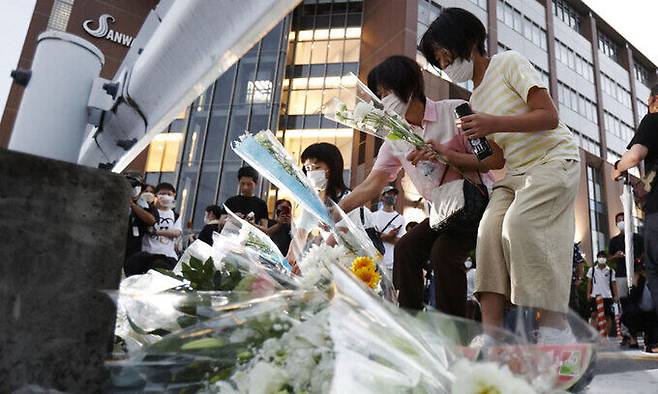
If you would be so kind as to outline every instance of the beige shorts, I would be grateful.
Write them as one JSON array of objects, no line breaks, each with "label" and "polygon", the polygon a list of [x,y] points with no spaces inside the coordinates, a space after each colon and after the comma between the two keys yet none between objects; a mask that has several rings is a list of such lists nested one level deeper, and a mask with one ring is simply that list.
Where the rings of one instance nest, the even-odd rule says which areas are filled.
[{"label": "beige shorts", "polygon": [[476,293],[487,292],[503,294],[515,305],[545,309],[561,312],[568,310],[575,225],[574,203],[576,198],[580,175],[580,163],[570,160],[555,160],[534,167],[521,174],[508,175],[495,185],[489,204],[479,225],[476,253],[477,262]]}]

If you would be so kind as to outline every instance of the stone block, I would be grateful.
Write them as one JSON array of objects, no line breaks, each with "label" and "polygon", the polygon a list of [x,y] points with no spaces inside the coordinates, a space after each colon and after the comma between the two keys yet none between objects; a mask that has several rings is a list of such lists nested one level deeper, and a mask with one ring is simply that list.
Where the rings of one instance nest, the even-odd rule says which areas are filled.
[{"label": "stone block", "polygon": [[30,385],[73,393],[94,393],[106,391],[109,375],[102,365],[111,350],[116,308],[103,290],[117,289],[120,280],[126,237],[129,185],[122,176],[96,169],[0,149],[0,391],[8,392]]}]

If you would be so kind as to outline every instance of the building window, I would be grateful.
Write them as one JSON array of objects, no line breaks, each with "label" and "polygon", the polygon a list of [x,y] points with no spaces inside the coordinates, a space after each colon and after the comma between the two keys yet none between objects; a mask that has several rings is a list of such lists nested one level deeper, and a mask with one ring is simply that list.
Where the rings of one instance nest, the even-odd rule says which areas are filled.
[{"label": "building window", "polygon": [[629,109],[632,109],[631,98],[631,92],[606,74],[602,72],[601,74],[602,90],[611,97]]},{"label": "building window", "polygon": [[608,229],[607,212],[604,201],[603,186],[603,180],[601,170],[587,165],[588,198],[589,202],[590,226],[592,242],[592,256],[596,256],[598,252],[605,249],[608,238]]},{"label": "building window", "polygon": [[559,40],[556,40],[556,58],[562,63],[590,82],[594,84],[594,75],[593,64],[575,52],[575,51]]},{"label": "building window", "polygon": [[430,0],[419,0],[418,5],[417,37],[417,44],[419,44],[423,34],[426,32],[430,25],[438,16],[442,8],[437,4]]},{"label": "building window", "polygon": [[598,124],[597,111],[596,104],[588,98],[584,96],[562,82],[558,81],[558,102],[595,124]]},{"label": "building window", "polygon": [[581,31],[581,17],[579,12],[578,12],[570,5],[564,0],[553,0],[553,12],[556,17],[560,19],[571,28],[580,33]]},{"label": "building window", "polygon": [[591,138],[582,134],[570,126],[567,126],[573,134],[577,142],[579,147],[599,157],[601,153],[600,144]]},{"label": "building window", "polygon": [[634,134],[633,128],[618,118],[607,111],[604,111],[604,120],[605,130],[609,133],[614,135],[620,139],[625,142],[630,142]]},{"label": "building window", "polygon": [[648,87],[649,87],[649,73],[647,69],[641,65],[636,62],[635,63],[634,68],[636,80]]},{"label": "building window", "polygon": [[163,133],[157,135],[151,142],[149,147],[145,171],[148,172],[176,172],[177,164],[181,145],[183,140],[183,133]]},{"label": "building window", "polygon": [[648,112],[648,106],[645,100],[636,99],[637,109],[637,116],[636,123],[639,124],[642,119]]},{"label": "building window", "polygon": [[522,35],[538,47],[546,51],[547,49],[547,45],[546,30],[529,18],[524,16],[521,12],[509,4],[502,0],[497,0],[497,16],[500,21]]},{"label": "building window", "polygon": [[606,55],[612,59],[616,62],[619,62],[619,49],[617,44],[613,40],[603,33],[599,31],[598,40],[598,48]]},{"label": "building window", "polygon": [[330,29],[306,30],[297,32],[291,37],[296,37],[296,42],[294,48],[294,64],[300,65],[307,64],[320,64],[335,63],[358,62],[359,58],[360,40],[360,28],[334,28]]},{"label": "building window", "polygon": [[248,81],[247,86],[247,94],[246,103],[268,103],[271,99],[273,85],[271,80],[257,80],[255,81]]},{"label": "building window", "polygon": [[55,0],[53,4],[52,10],[48,22],[48,29],[53,30],[66,31],[69,19],[70,18],[74,0]]},{"label": "building window", "polygon": [[469,0],[473,3],[477,5],[482,9],[486,11],[487,9],[487,0]]}]

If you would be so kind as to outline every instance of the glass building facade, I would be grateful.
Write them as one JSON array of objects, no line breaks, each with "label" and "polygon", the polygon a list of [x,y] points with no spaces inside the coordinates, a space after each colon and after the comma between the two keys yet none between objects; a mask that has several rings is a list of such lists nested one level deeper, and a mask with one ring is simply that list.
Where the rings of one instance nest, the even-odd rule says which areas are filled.
[{"label": "glass building facade", "polygon": [[[343,154],[345,163],[345,179],[349,180],[351,165],[353,132],[323,118],[320,113],[323,104],[338,94],[341,83],[345,89],[345,76],[351,73],[357,74],[361,40],[362,1],[310,1],[306,0],[270,32],[212,85],[164,132],[156,137],[149,147],[145,171],[147,183],[170,182],[177,187],[177,208],[189,230],[197,231],[202,227],[205,207],[212,204],[220,204],[238,192],[237,170],[245,164],[231,149],[231,143],[247,130],[254,132],[265,129],[272,130],[295,159],[299,160],[302,151],[310,144],[323,141],[337,145]],[[262,179],[258,190],[272,211],[275,199],[287,197]]]},{"label": "glass building facade", "polygon": [[224,201],[238,192],[237,170],[242,166],[242,160],[232,151],[230,144],[247,130],[277,129],[281,99],[281,87],[285,72],[286,52],[290,18],[286,18],[281,22],[201,95],[172,125],[169,130],[155,138],[149,149],[146,168],[146,182],[153,184],[160,182],[170,182],[177,186],[177,207],[188,227],[197,230],[203,226],[204,209],[208,205]]}]

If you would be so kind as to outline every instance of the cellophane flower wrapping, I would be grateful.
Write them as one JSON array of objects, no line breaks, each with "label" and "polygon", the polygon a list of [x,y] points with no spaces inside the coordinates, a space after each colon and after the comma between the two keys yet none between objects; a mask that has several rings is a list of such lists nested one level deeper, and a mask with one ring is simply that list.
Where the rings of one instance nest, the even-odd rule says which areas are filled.
[{"label": "cellophane flower wrapping", "polygon": [[246,133],[240,137],[238,141],[234,141],[232,145],[233,150],[245,161],[276,186],[297,197],[298,201],[305,210],[309,212],[322,222],[328,225],[333,223],[331,218],[324,204],[320,199],[314,188],[309,183],[306,176],[296,164],[292,158],[270,130],[264,130],[254,134]]},{"label": "cellophane flower wrapping", "polygon": [[[417,148],[425,147],[425,142],[415,129],[404,119],[395,113],[386,111],[381,100],[351,72],[347,81],[348,87],[345,82],[341,82],[338,95],[330,100],[322,109],[323,115],[330,120],[375,136],[383,139],[402,140]],[[344,100],[347,96],[350,99]]]},{"label": "cellophane flower wrapping", "polygon": [[[378,254],[364,230],[336,206],[329,212],[312,189],[308,189],[323,207],[316,211],[333,237],[307,249],[298,264],[302,276],[292,277],[277,267],[279,257],[259,235],[255,244],[247,242],[253,226],[232,216],[225,231],[214,235],[212,249],[193,242],[174,271],[153,271],[124,280],[120,291],[112,295],[120,303],[116,326],[123,352],[108,364],[112,377],[112,390],[120,392],[288,393],[414,393],[551,392],[585,382],[594,352],[592,330],[580,320],[570,317],[568,321],[577,342],[572,344],[537,345],[534,336],[538,315],[522,309],[510,320],[508,330],[486,330],[497,342],[486,346],[472,346],[485,331],[480,324],[431,311],[410,313],[395,306],[389,293],[395,293],[384,271],[377,285],[356,274],[359,268],[374,266],[374,271],[382,271],[376,264]],[[271,182],[284,184],[297,178],[298,168],[290,162],[290,168],[279,162],[279,170],[263,173]],[[271,158],[277,148],[261,152]]]},{"label": "cellophane flower wrapping", "polygon": [[222,235],[228,238],[235,237],[246,252],[251,254],[262,261],[264,265],[285,275],[290,276],[292,268],[270,237],[255,226],[234,214],[228,207],[223,206],[227,213],[228,217],[221,231]]}]

